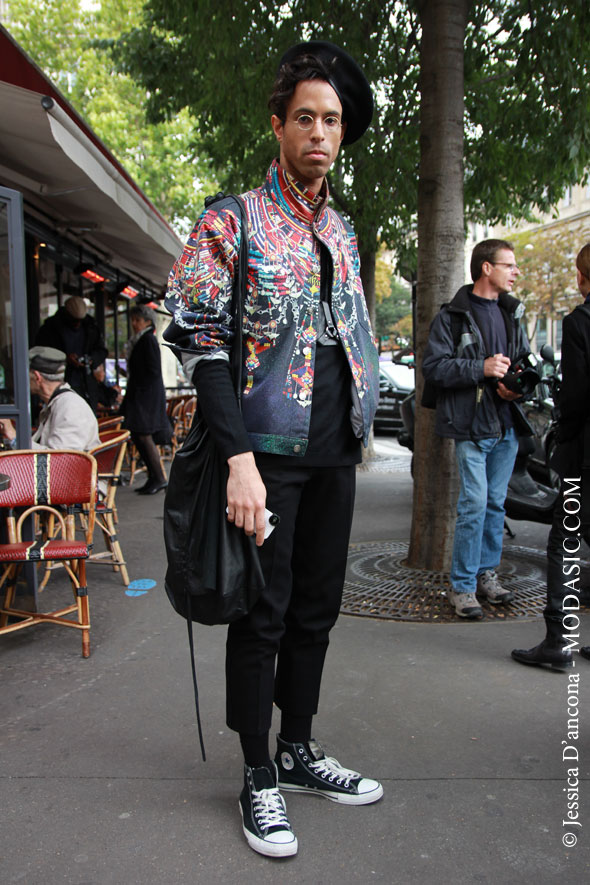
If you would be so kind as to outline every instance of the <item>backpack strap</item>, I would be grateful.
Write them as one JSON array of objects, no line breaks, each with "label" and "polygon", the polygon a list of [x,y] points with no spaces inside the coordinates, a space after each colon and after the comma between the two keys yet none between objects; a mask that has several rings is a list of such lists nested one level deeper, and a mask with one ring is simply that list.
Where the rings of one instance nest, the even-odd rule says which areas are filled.
[{"label": "backpack strap", "polygon": [[[435,409],[437,400],[439,386],[432,382],[425,381],[422,394],[421,403],[422,408]],[[454,352],[456,354],[461,338],[463,323],[462,315],[454,311],[450,311],[450,320],[451,334],[453,342]],[[447,306],[446,302],[440,307],[439,314],[441,309]]]},{"label": "backpack strap", "polygon": [[461,339],[463,323],[462,316],[456,312],[450,312],[451,328],[451,333],[455,352],[457,350]]},{"label": "backpack strap", "polygon": [[206,209],[214,208],[219,211],[225,208],[230,208],[234,210],[240,220],[241,231],[237,273],[234,278],[231,313],[234,323],[234,338],[231,355],[231,361],[232,375],[238,404],[241,409],[242,387],[242,359],[243,307],[246,297],[249,249],[247,213],[243,199],[237,195],[220,192],[215,195],[206,197],[204,202]]}]

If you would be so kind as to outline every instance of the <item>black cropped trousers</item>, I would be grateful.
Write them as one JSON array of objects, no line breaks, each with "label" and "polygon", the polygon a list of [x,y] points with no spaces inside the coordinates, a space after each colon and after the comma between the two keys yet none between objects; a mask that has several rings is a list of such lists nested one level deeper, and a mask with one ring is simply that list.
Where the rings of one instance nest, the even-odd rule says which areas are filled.
[{"label": "black cropped trousers", "polygon": [[340,610],[354,502],[356,473],[355,465],[340,467],[268,466],[268,458],[262,458],[258,465],[267,491],[267,508],[280,516],[280,523],[259,550],[266,586],[250,614],[228,626],[226,653],[227,727],[244,734],[262,734],[270,730],[273,702],[283,711],[293,716],[307,717],[317,713],[324,661],[329,642],[329,634]]},{"label": "black cropped trousers", "polygon": [[[552,526],[548,536],[547,553],[547,598],[544,614],[548,640],[552,645],[561,646],[567,643],[567,630],[564,626],[564,620],[568,613],[573,613],[573,620],[577,615],[576,599],[582,589],[580,585],[581,565],[587,554],[587,548],[590,544],[590,501],[586,499],[590,489],[572,480],[562,480],[561,489],[554,508]],[[572,617],[566,623],[573,622]]]}]

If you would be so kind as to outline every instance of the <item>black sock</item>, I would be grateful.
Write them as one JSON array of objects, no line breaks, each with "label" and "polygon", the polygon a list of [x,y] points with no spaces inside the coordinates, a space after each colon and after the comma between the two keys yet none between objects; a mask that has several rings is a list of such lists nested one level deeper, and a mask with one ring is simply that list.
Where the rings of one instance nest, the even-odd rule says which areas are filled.
[{"label": "black sock", "polygon": [[271,769],[272,767],[269,749],[269,734],[266,732],[260,735],[240,734],[240,741],[246,765],[252,768],[265,767]]},{"label": "black sock", "polygon": [[281,722],[280,735],[281,739],[289,743],[302,743],[307,742],[311,739],[312,721],[313,716],[294,716],[283,711],[281,717]]}]

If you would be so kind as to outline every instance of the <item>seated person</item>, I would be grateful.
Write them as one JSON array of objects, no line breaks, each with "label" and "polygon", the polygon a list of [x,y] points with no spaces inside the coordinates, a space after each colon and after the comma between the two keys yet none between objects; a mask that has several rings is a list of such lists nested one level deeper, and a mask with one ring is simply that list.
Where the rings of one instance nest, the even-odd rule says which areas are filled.
[{"label": "seated person", "polygon": [[[33,436],[32,449],[70,449],[87,451],[99,444],[98,427],[96,416],[84,398],[75,392],[64,380],[67,354],[54,348],[37,345],[29,350],[29,376],[31,393],[38,395],[45,404],[40,413],[38,427]],[[15,429],[11,420],[0,420],[0,431],[11,448],[16,447],[16,436]]]},{"label": "seated person", "polygon": [[98,386],[97,389],[97,397],[98,405],[106,408],[113,409],[120,404],[123,398],[121,388],[117,385],[108,383],[106,375],[105,366],[104,362],[92,370],[93,374]]}]

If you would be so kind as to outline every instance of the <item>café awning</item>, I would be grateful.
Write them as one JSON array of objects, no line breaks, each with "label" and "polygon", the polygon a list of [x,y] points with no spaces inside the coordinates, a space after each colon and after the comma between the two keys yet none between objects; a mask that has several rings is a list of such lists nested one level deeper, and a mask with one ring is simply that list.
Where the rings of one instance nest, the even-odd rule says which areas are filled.
[{"label": "caf\u00e9 awning", "polygon": [[23,192],[25,205],[61,233],[74,238],[99,254],[110,264],[153,287],[163,286],[172,264],[182,249],[182,242],[124,169],[51,82],[1,26],[0,28],[0,183]]}]

